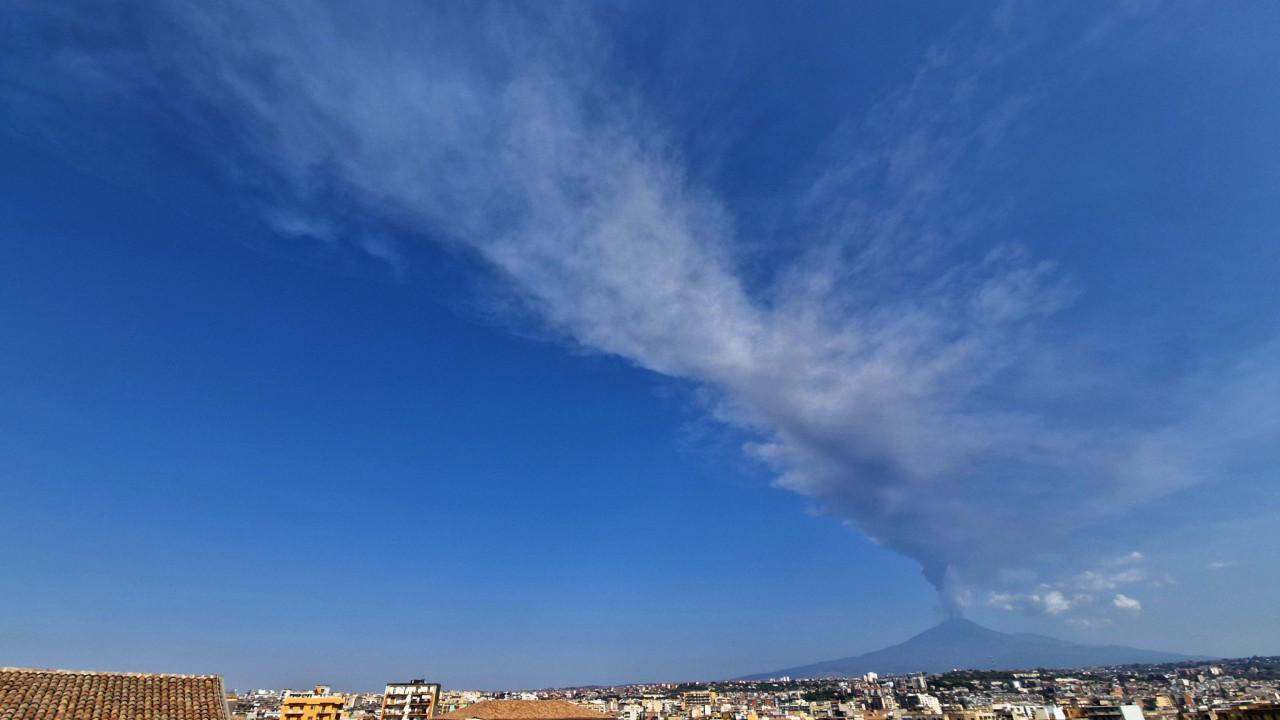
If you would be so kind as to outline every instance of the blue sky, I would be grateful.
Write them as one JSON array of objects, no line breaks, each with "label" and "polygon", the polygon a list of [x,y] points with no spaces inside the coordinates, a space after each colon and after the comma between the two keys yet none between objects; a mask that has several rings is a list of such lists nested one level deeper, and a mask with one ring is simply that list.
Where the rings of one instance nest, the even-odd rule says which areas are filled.
[{"label": "blue sky", "polygon": [[878,649],[957,613],[1003,630],[1216,655],[1278,653],[1280,568],[1269,545],[1280,510],[1280,236],[1280,89],[1274,6],[1243,4],[777,6],[773,4],[365,5],[12,2],[5,8],[0,82],[0,324],[1,661],[12,666],[223,673],[232,687],[328,684],[355,691],[414,676],[472,689],[727,677]]}]

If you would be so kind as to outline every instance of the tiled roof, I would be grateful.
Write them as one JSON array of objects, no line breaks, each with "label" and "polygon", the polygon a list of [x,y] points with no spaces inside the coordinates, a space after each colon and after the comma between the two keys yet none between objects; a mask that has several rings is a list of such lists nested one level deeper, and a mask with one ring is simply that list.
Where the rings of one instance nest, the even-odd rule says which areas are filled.
[{"label": "tiled roof", "polygon": [[471,720],[475,718],[482,720],[611,720],[612,716],[568,702],[556,700],[489,700],[470,705],[446,714],[435,716],[435,720]]},{"label": "tiled roof", "polygon": [[156,675],[0,668],[0,720],[229,720],[221,676]]}]

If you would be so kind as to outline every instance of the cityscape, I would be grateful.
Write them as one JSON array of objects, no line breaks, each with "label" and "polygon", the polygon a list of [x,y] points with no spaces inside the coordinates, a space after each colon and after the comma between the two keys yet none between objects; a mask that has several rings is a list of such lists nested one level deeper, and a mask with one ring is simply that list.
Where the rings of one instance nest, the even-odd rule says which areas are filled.
[{"label": "cityscape", "polygon": [[[466,719],[465,708],[492,701],[565,701],[618,720],[814,720],[836,718],[855,720],[1176,720],[1273,720],[1280,715],[1280,657],[1260,657],[1235,660],[1063,670],[959,670],[946,673],[880,677],[874,672],[858,678],[744,680],[706,683],[669,683],[504,692],[443,690],[422,680],[388,684],[384,693],[336,693],[324,685],[311,692],[256,690],[226,696],[234,720],[288,720],[300,715],[293,708],[308,708],[301,720],[340,716],[345,720],[384,720],[391,717],[430,717],[430,712]],[[420,714],[394,714],[397,705],[406,706],[421,696]]]},{"label": "cityscape", "polygon": [[873,672],[854,678],[740,680],[703,683],[666,683],[508,691],[445,690],[422,679],[387,684],[382,693],[347,693],[320,684],[309,690],[224,690],[220,677],[202,677],[0,669],[0,710],[10,717],[59,717],[66,713],[79,717],[98,717],[98,713],[139,717],[177,715],[225,720],[602,720],[960,720],[1274,720],[1280,716],[1280,656],[1230,660],[1049,670],[960,670],[881,677]]}]

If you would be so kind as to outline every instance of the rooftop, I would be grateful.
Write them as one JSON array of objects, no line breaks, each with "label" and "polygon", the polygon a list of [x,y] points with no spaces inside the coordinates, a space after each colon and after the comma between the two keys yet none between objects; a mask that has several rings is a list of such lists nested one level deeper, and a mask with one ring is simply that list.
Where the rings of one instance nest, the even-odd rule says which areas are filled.
[{"label": "rooftop", "polygon": [[490,700],[470,705],[452,712],[436,716],[436,720],[611,720],[611,716],[569,702],[556,700]]},{"label": "rooftop", "polygon": [[202,676],[91,672],[10,668],[0,668],[0,720],[229,720],[221,675]]}]

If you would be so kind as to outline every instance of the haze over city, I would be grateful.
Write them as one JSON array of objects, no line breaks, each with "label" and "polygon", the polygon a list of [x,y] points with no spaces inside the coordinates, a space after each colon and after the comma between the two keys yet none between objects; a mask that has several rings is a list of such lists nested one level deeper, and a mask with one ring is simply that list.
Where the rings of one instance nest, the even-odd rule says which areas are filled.
[{"label": "haze over city", "polygon": [[457,690],[719,680],[876,651],[950,618],[1074,641],[1224,658],[1280,653],[1280,564],[1271,542],[1280,513],[1280,52],[1280,5],[1259,3],[482,3],[124,2],[99,5],[15,0],[0,8],[0,378],[0,666],[224,675],[231,688],[335,686],[352,693],[419,676]]}]

